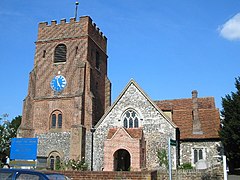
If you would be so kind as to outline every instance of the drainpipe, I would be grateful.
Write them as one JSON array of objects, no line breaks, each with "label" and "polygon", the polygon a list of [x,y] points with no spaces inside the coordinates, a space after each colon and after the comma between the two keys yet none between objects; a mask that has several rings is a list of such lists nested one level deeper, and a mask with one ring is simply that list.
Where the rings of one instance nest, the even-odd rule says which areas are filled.
[{"label": "drainpipe", "polygon": [[94,138],[94,133],[96,129],[95,128],[92,128],[90,129],[91,133],[92,136],[90,137],[92,138],[91,141],[91,171],[93,171],[93,144],[94,146],[93,142]]}]

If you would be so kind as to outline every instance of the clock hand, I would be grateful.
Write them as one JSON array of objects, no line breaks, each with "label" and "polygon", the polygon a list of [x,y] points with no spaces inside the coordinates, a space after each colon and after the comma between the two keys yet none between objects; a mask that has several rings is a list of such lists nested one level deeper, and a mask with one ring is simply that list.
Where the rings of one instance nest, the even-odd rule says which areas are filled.
[{"label": "clock hand", "polygon": [[60,88],[59,78],[57,78],[57,84]]}]

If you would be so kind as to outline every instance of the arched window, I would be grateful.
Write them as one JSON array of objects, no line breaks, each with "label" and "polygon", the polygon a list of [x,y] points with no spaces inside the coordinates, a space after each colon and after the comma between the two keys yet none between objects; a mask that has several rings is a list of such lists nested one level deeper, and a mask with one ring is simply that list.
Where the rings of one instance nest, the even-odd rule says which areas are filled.
[{"label": "arched window", "polygon": [[134,121],[134,127],[138,127],[139,126],[138,123],[138,118],[136,117]]},{"label": "arched window", "polygon": [[52,114],[52,117],[51,128],[56,128],[56,114]]},{"label": "arched window", "polygon": [[61,164],[61,159],[60,154],[56,151],[52,152],[51,152],[48,159],[48,167],[52,170],[59,170],[61,167],[60,168]]},{"label": "arched window", "polygon": [[128,121],[125,117],[124,122],[124,127],[127,128],[128,128]]},{"label": "arched window", "polygon": [[128,128],[138,128],[139,126],[139,119],[137,114],[134,110],[130,109],[126,111],[123,115],[123,127]]},{"label": "arched window", "polygon": [[62,128],[62,115],[61,111],[57,111],[59,110],[55,111],[51,114],[51,124],[50,125],[51,129]]},{"label": "arched window", "polygon": [[61,168],[61,161],[59,156],[56,156],[56,158],[55,169],[58,170]]},{"label": "arched window", "polygon": [[54,156],[50,156],[50,169],[53,170],[54,170],[54,166],[55,162]]},{"label": "arched window", "polygon": [[129,120],[129,128],[133,128],[133,121],[131,117]]},{"label": "arched window", "polygon": [[66,62],[66,59],[67,49],[66,45],[62,44],[60,44],[55,48],[54,55],[54,63],[65,62]]},{"label": "arched window", "polygon": [[62,114],[58,114],[58,128],[62,128]]}]

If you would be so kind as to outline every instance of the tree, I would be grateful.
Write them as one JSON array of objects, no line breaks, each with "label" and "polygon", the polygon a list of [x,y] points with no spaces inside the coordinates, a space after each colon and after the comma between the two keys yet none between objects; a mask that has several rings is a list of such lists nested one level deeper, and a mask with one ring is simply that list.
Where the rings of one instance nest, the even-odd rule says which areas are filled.
[{"label": "tree", "polygon": [[235,168],[240,167],[240,77],[234,79],[237,81],[235,82],[235,86],[237,90],[236,92],[231,92],[231,94],[226,95],[225,98],[222,98],[222,105],[223,109],[221,112],[222,118],[223,116],[222,123],[222,127],[220,131],[220,137],[221,137],[225,153],[226,156],[228,161],[229,169],[230,172],[233,172]]},{"label": "tree", "polygon": [[11,138],[16,137],[17,133],[17,130],[21,123],[21,121],[22,117],[20,116],[15,117],[10,123],[7,119],[6,121],[6,117],[9,117],[5,114],[1,116],[4,118],[1,118],[2,122],[0,125],[0,155],[8,155],[9,157],[10,149]]}]

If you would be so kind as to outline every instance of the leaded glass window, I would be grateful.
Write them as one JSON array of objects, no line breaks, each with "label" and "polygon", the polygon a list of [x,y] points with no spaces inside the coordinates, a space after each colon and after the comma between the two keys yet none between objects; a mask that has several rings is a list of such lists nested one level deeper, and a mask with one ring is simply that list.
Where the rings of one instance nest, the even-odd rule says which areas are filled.
[{"label": "leaded glass window", "polygon": [[123,126],[126,128],[138,128],[139,126],[139,119],[138,115],[134,110],[130,109],[131,110],[128,110],[124,113],[123,118]]},{"label": "leaded glass window", "polygon": [[52,117],[52,123],[51,127],[54,128],[56,128],[56,114],[53,114]]},{"label": "leaded glass window", "polygon": [[57,110],[55,111],[51,114],[51,120],[50,125],[51,129],[55,129],[58,128],[58,129],[62,128],[62,122],[63,124],[62,120],[63,122],[62,115],[61,111]]},{"label": "leaded glass window", "polygon": [[62,114],[58,114],[58,128],[62,128]]},{"label": "leaded glass window", "polygon": [[199,160],[204,159],[203,150],[203,148],[194,148],[193,153],[193,162],[194,164],[199,161]]}]

